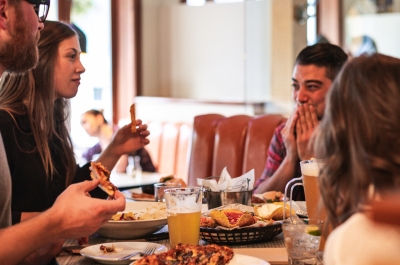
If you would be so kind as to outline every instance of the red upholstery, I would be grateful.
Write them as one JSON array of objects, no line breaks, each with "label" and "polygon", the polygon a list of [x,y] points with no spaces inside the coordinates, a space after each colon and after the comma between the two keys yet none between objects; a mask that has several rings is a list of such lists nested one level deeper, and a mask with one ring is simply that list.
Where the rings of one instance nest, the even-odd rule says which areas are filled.
[{"label": "red upholstery", "polygon": [[254,118],[249,121],[248,126],[244,153],[243,166],[243,173],[247,172],[252,169],[256,170],[255,171],[255,180],[261,177],[261,175],[265,167],[265,163],[268,156],[267,152],[272,138],[275,130],[277,126],[286,120],[282,115],[274,114],[269,115],[262,115]]},{"label": "red upholstery", "polygon": [[266,114],[254,117],[243,115],[232,116],[227,118],[221,115],[215,114],[195,116],[193,127],[193,133],[191,154],[190,159],[188,181],[189,185],[197,185],[197,178],[205,178],[211,176],[219,176],[225,166],[232,178],[237,177],[245,173],[254,168],[255,172],[255,178],[257,179],[261,176],[267,157],[267,152],[271,139],[276,128],[280,124],[286,120],[282,115],[274,114]]},{"label": "red upholstery", "polygon": [[199,115],[194,118],[193,129],[192,143],[191,148],[191,152],[189,164],[189,170],[188,185],[197,185],[197,178],[203,178],[211,176],[212,168],[212,156],[214,147],[214,143],[215,129],[217,125],[219,120],[224,119],[224,116],[217,114],[208,114],[204,115]]},{"label": "red upholstery", "polygon": [[246,115],[239,115],[235,116],[232,116],[220,121],[216,129],[212,167],[212,176],[220,176],[222,170],[225,166],[232,178],[242,175],[242,171],[244,152],[245,138],[246,140],[247,125],[251,117]]}]

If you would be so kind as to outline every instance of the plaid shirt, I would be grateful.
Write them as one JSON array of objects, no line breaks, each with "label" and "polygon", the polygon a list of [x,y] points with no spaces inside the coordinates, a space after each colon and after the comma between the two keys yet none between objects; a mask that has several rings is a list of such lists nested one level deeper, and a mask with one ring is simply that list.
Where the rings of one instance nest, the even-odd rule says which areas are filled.
[{"label": "plaid shirt", "polygon": [[[255,188],[256,188],[264,181],[268,181],[269,178],[274,174],[281,164],[286,155],[286,149],[283,140],[281,132],[285,126],[285,122],[276,128],[275,132],[270,144],[268,151],[268,156],[265,168],[261,177],[256,181]],[[305,201],[304,190],[302,187],[296,187],[293,191],[293,196],[294,200],[301,201]],[[295,175],[291,178],[297,178],[301,176],[300,161],[299,158],[296,164]]]}]

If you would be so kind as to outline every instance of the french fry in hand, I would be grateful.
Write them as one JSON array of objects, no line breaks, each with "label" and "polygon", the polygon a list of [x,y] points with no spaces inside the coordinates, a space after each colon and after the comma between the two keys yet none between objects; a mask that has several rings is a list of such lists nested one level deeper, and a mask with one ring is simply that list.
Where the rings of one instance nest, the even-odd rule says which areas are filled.
[{"label": "french fry in hand", "polygon": [[130,108],[131,121],[132,123],[131,129],[132,133],[135,133],[136,131],[136,124],[135,109],[135,104],[132,104]]}]

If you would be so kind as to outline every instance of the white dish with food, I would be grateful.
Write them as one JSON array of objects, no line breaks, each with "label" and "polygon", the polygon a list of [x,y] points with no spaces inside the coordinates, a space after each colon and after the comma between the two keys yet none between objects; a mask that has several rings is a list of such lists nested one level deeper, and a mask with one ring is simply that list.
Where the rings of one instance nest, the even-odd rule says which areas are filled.
[{"label": "white dish with food", "polygon": [[[150,244],[154,244],[157,247],[154,254],[162,253],[167,251],[167,248],[163,245],[158,244],[154,243],[142,242],[114,242],[112,243],[106,243],[94,245],[85,248],[80,251],[80,254],[85,257],[92,259],[100,263],[105,264],[130,264],[134,260],[141,258],[139,254],[129,259],[125,260],[117,260],[128,255],[135,252],[143,252],[146,247]],[[108,247],[114,246],[115,250],[114,252],[110,252],[104,253],[104,251],[100,249],[101,245]]]},{"label": "white dish with food", "polygon": [[[305,201],[292,201],[292,207],[296,214],[299,215],[304,216],[308,216],[307,211],[306,205]],[[254,196],[260,198],[260,199],[264,199],[266,198],[262,195],[264,194],[253,194]],[[252,203],[252,205],[258,205],[263,204],[270,203],[272,202],[265,202],[263,203]],[[275,203],[283,203],[283,201],[275,201]],[[290,203],[289,199],[287,202],[288,208],[290,204]]]},{"label": "white dish with food", "polygon": [[97,232],[100,235],[107,238],[118,239],[135,239],[140,238],[155,232],[164,227],[167,223],[166,207],[164,202],[131,202],[127,201],[125,210],[117,214],[132,215],[138,220],[121,220],[117,221],[111,220],[102,226]]}]

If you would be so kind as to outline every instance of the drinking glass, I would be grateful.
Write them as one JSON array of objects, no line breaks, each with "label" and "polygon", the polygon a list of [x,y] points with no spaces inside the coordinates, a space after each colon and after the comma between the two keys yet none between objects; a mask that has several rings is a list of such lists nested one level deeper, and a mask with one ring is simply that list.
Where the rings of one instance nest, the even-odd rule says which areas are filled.
[{"label": "drinking glass", "polygon": [[171,247],[173,247],[180,243],[186,244],[197,245],[199,242],[200,224],[200,220],[202,205],[202,189],[199,187],[187,187],[185,188],[180,188],[166,189],[164,192],[164,197],[166,204],[168,225],[170,242]]},{"label": "drinking glass", "polygon": [[155,201],[158,202],[165,202],[164,196],[164,192],[166,189],[175,188],[180,188],[182,184],[178,183],[157,183],[155,184],[154,185],[154,191]]},{"label": "drinking glass", "polygon": [[288,258],[289,264],[303,265],[307,264],[317,264],[317,256],[321,239],[321,234],[323,226],[323,220],[310,219],[288,218],[282,222],[282,227],[286,249],[288,254]]},{"label": "drinking glass", "polygon": [[326,214],[320,197],[319,184],[319,178],[318,180],[320,170],[324,167],[324,160],[315,159],[313,160],[305,160],[300,162],[300,165],[303,179],[303,183],[305,194],[306,204],[307,208],[308,218],[315,219],[325,220]]}]

